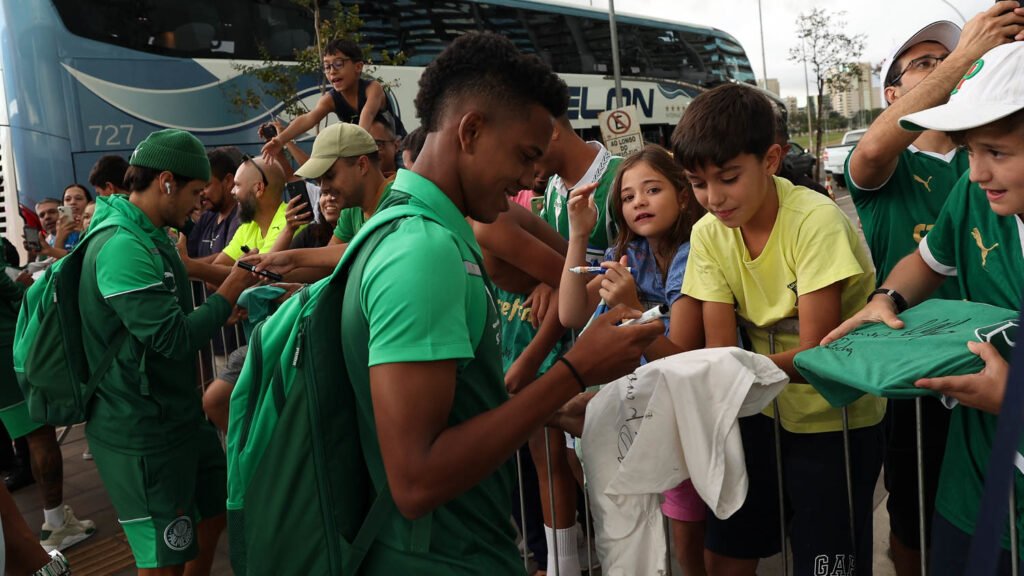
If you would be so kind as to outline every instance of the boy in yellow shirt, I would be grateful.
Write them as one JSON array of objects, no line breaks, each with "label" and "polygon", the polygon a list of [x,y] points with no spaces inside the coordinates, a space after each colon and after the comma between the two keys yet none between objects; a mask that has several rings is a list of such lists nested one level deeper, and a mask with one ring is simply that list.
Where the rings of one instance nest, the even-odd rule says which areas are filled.
[{"label": "boy in yellow shirt", "polygon": [[[883,457],[883,436],[880,424],[886,404],[880,399],[866,396],[849,407],[854,535],[850,533],[841,415],[804,381],[792,364],[796,352],[815,346],[823,336],[858,309],[874,288],[874,270],[867,252],[848,219],[829,198],[774,176],[783,153],[775,142],[772,104],[755,89],[744,85],[724,85],[694,99],[673,135],[674,158],[684,167],[697,199],[710,212],[693,227],[690,256],[681,291],[702,302],[707,346],[738,346],[737,327],[742,329],[756,352],[767,355],[792,378],[779,400],[784,503],[796,574],[871,573],[872,495]],[[708,516],[705,557],[710,573],[754,574],[759,560],[781,550],[772,410],[765,413],[740,420],[750,487],[745,505],[727,521]],[[774,353],[770,353],[769,339],[774,338]]]}]

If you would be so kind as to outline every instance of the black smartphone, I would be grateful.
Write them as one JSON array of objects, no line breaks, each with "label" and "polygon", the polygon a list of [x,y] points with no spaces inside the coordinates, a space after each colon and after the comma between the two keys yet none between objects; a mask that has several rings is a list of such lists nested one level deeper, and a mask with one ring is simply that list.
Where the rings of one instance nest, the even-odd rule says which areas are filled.
[{"label": "black smartphone", "polygon": [[274,281],[279,282],[283,280],[283,276],[279,274],[265,270],[257,271],[254,270],[255,266],[247,262],[241,261],[236,264],[244,269]]},{"label": "black smartphone", "polygon": [[286,201],[289,201],[297,196],[301,197],[300,203],[305,203],[312,213],[312,205],[304,179],[298,181],[288,182],[285,187],[287,196]]}]

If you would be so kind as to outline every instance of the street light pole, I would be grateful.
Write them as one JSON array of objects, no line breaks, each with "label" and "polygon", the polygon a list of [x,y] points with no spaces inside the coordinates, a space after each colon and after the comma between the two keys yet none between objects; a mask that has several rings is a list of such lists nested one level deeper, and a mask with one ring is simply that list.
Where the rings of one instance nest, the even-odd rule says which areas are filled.
[{"label": "street light pole", "polygon": [[811,149],[816,151],[813,145],[814,133],[813,133],[811,117],[811,106],[808,75],[806,45],[805,40],[802,36],[801,41],[801,49],[804,68],[805,84],[805,93],[806,103],[805,107],[806,111],[808,130],[808,144]]},{"label": "street light pole", "polygon": [[612,61],[614,83],[615,89],[616,105],[617,109],[622,107],[622,95],[621,78],[616,18],[615,15],[614,0],[609,0],[608,3]]},{"label": "street light pole", "polygon": [[762,71],[764,86],[763,86],[766,91],[768,90],[767,82],[768,78],[766,68],[766,60],[765,47],[762,12],[762,0],[758,0],[758,11],[762,61]]}]

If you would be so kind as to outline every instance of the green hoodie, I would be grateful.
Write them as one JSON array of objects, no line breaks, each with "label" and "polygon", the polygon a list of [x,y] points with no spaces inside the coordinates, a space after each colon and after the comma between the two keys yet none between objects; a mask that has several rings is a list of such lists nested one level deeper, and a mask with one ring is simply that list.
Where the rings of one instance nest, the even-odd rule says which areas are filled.
[{"label": "green hoodie", "polygon": [[89,410],[89,420],[86,431],[89,440],[119,451],[134,454],[149,454],[179,445],[200,429],[203,416],[196,372],[196,353],[228,319],[232,307],[222,296],[214,295],[193,311],[191,289],[185,268],[165,229],[155,227],[145,214],[124,196],[98,197],[93,226],[118,213],[151,238],[163,263],[162,269],[156,269],[147,248],[141,245],[132,233],[119,227],[98,231],[86,246],[80,290],[80,304],[86,355],[91,365],[97,363],[118,331],[127,329],[130,335],[109,370],[100,382]]}]

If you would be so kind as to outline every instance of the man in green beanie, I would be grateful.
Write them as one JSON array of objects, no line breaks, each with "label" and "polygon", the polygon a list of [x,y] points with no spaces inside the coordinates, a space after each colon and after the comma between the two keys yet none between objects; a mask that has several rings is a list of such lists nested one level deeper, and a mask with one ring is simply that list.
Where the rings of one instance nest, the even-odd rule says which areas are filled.
[{"label": "man in green beanie", "polygon": [[[110,368],[101,379],[91,404],[86,434],[98,468],[134,554],[140,574],[182,574],[189,563],[189,574],[209,574],[218,538],[223,530],[226,489],[225,458],[215,431],[203,418],[194,355],[227,320],[241,291],[254,283],[252,274],[236,267],[214,295],[193,311],[189,281],[177,251],[165,228],[182,228],[210,176],[210,166],[202,143],[188,132],[170,129],[151,133],[133,152],[125,178],[129,196],[100,197],[91,227],[97,231],[86,246],[80,292],[83,333],[89,364],[95,365],[122,330],[128,333]],[[113,220],[113,227],[99,229],[100,224]]]}]

